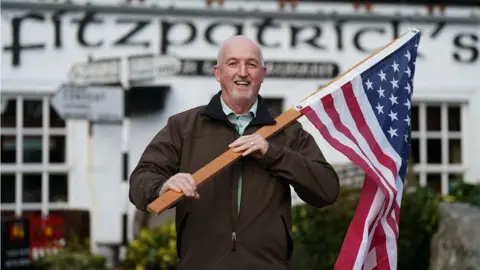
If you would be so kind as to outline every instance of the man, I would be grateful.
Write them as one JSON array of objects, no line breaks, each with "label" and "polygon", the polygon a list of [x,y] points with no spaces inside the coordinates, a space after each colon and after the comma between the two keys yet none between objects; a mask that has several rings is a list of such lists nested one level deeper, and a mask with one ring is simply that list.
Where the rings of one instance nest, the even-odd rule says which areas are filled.
[{"label": "man", "polygon": [[[257,44],[244,36],[234,36],[224,42],[219,52],[217,63],[213,71],[222,89],[207,105],[194,108],[170,117],[165,127],[157,134],[146,148],[131,176],[130,183],[130,200],[139,209],[145,211],[148,204],[170,189],[185,193],[186,197],[176,203],[177,250],[179,258],[179,269],[212,269],[227,270],[231,269],[266,270],[290,269],[293,247],[292,237],[291,198],[289,185],[293,186],[300,198],[313,206],[320,207],[334,203],[339,193],[339,184],[337,174],[325,158],[311,135],[302,129],[301,125],[297,122],[282,130],[267,141],[259,135],[254,134],[261,126],[274,124],[276,114],[268,110],[264,101],[258,94],[266,73],[261,50]],[[241,159],[198,187],[191,175],[230,148],[243,154]]]}]

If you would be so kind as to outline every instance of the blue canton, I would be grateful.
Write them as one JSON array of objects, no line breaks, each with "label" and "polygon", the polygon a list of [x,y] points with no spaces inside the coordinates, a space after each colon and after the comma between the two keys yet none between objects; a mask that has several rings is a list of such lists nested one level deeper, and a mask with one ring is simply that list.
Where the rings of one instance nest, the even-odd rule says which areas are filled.
[{"label": "blue canton", "polygon": [[417,49],[420,38],[420,33],[417,33],[413,38],[392,54],[366,71],[361,75],[364,89],[381,127],[386,137],[391,145],[402,159],[402,165],[398,173],[402,181],[404,180],[408,163],[410,148],[411,122],[411,104],[413,89],[413,83],[417,53]]}]

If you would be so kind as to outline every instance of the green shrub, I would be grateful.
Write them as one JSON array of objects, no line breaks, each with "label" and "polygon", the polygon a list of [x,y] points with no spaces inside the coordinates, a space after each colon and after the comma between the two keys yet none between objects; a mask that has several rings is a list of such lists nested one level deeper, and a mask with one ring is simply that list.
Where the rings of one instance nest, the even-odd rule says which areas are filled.
[{"label": "green shrub", "polygon": [[102,270],[106,269],[106,260],[103,256],[90,253],[90,248],[88,240],[82,243],[74,234],[70,239],[64,249],[55,254],[44,256],[34,263],[35,269],[50,270]]},{"label": "green shrub", "polygon": [[138,238],[130,242],[127,248],[126,256],[126,260],[123,264],[123,268],[134,269],[138,270],[151,269],[165,270],[176,269],[178,260],[176,252],[176,236],[175,225],[172,220],[169,220],[162,225],[156,228],[142,229]]},{"label": "green shrub", "polygon": [[[295,244],[294,261],[296,269],[301,270],[333,269],[337,257],[343,243],[344,238],[357,207],[360,193],[360,189],[343,189],[338,200],[334,205],[320,209],[305,205],[294,207],[293,212],[294,227],[293,234]],[[402,202],[399,230],[399,254],[398,269],[428,269],[429,245],[430,239],[435,231],[438,218],[438,205],[440,198],[428,188],[417,188],[415,192],[404,194]]]},{"label": "green shrub", "polygon": [[451,200],[468,203],[475,206],[480,207],[480,184],[471,184],[460,181],[456,182],[453,182],[450,186],[450,195],[454,198],[451,198]]}]

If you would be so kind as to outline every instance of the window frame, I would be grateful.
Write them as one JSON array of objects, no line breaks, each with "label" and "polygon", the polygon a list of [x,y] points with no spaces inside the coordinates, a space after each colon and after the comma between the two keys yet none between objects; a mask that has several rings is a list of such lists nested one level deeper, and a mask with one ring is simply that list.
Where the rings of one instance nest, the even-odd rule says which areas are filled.
[{"label": "window frame", "polygon": [[[15,113],[16,121],[15,127],[2,127],[0,134],[5,135],[15,136],[15,146],[16,158],[14,163],[1,163],[0,174],[15,174],[15,203],[1,203],[2,211],[14,211],[15,216],[21,216],[24,211],[40,211],[43,216],[48,216],[49,211],[54,210],[62,210],[67,209],[72,195],[70,191],[70,180],[68,162],[67,124],[67,120],[64,127],[50,127],[50,101],[51,95],[45,94],[35,94],[8,92],[2,94],[2,99],[9,100],[13,99],[16,103],[16,109]],[[23,139],[25,135],[34,135],[41,136],[42,140],[42,163],[23,163]],[[41,202],[23,202],[23,175],[26,173],[37,173],[41,174]],[[42,127],[30,128],[23,127],[24,111],[24,100],[40,100],[42,105]],[[53,173],[59,173],[67,175],[67,197],[66,202],[50,202],[49,194],[50,196],[49,176]],[[49,141],[52,135],[63,136],[65,139],[65,160],[61,163],[50,163],[50,156]]]},{"label": "window frame", "polygon": [[[418,178],[419,185],[423,187],[427,187],[427,174],[432,173],[437,173],[441,175],[441,181],[440,186],[442,195],[448,195],[450,182],[449,174],[463,174],[463,180],[465,179],[467,171],[467,151],[466,147],[467,143],[467,128],[468,102],[456,101],[443,101],[413,100],[412,105],[418,107],[418,131],[412,131],[411,138],[418,139],[419,147],[419,161],[414,161],[413,170]],[[441,124],[440,131],[427,131],[427,117],[426,108],[431,106],[440,106],[440,118]],[[428,163],[427,158],[428,153],[427,144],[428,139],[441,139],[441,154],[442,158],[441,163],[437,164],[432,163]],[[449,139],[459,139],[461,142],[461,162],[457,164],[449,163],[450,152],[449,143]],[[448,114],[448,108],[458,106],[460,109],[460,131],[449,131]]]}]

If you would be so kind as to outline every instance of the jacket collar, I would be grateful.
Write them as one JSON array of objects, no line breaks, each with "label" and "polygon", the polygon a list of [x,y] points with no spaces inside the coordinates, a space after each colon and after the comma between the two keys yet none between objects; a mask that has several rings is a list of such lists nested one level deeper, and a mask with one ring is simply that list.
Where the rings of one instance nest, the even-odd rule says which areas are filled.
[{"label": "jacket collar", "polygon": [[[276,121],[270,113],[268,109],[267,105],[263,99],[259,94],[257,97],[257,109],[256,114],[254,118],[250,123],[250,125],[272,125],[276,123]],[[219,91],[210,101],[204,109],[201,114],[202,115],[210,117],[215,119],[224,121],[229,122],[229,121],[223,110],[220,99],[221,91]]]}]

